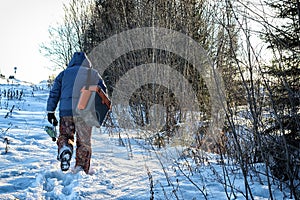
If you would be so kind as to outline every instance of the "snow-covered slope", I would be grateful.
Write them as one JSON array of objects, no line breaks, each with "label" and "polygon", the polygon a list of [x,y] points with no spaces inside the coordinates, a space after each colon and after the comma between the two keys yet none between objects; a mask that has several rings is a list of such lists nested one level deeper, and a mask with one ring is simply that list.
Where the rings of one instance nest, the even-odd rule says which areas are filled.
[{"label": "snow-covered slope", "polygon": [[[155,150],[143,145],[143,140],[132,137],[133,133],[119,130],[125,146],[119,145],[119,131],[102,127],[100,129],[94,128],[92,142],[93,148],[92,167],[96,174],[86,175],[82,172],[75,174],[68,172],[60,172],[59,163],[56,159],[56,145],[43,129],[45,125],[49,125],[46,118],[45,108],[48,90],[43,86],[33,88],[25,85],[1,85],[1,93],[5,90],[23,90],[23,96],[19,99],[13,98],[8,101],[7,97],[1,96],[0,115],[0,199],[106,199],[118,199],[122,200],[151,199],[188,199],[245,199],[245,191],[242,173],[237,165],[220,165],[216,160],[216,155],[208,155],[209,160],[196,163],[185,157],[179,158],[180,153],[179,148],[171,148]],[[255,176],[249,177],[254,199],[269,199],[269,193],[265,176],[260,174],[259,178]],[[281,191],[273,184],[272,194],[275,199],[283,199],[290,191]],[[263,165],[257,165],[257,169],[263,168]],[[70,165],[74,166],[74,157]],[[224,169],[228,174],[224,175]],[[7,140],[9,144],[5,145]]]}]

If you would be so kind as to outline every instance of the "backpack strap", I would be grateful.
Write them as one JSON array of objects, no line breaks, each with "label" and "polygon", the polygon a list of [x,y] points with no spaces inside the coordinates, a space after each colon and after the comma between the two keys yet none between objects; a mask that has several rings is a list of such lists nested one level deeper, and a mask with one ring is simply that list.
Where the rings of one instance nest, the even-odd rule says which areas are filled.
[{"label": "backpack strap", "polygon": [[85,89],[88,90],[90,85],[91,72],[91,68],[89,67],[88,69],[86,83]]}]

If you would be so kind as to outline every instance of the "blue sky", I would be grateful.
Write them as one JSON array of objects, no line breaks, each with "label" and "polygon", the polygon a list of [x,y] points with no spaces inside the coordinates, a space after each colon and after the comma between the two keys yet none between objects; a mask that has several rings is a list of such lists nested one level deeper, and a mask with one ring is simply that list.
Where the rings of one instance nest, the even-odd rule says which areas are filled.
[{"label": "blue sky", "polygon": [[[61,20],[63,13],[63,3],[69,2],[67,0],[0,0],[0,56],[1,60],[0,65],[0,72],[7,77],[10,75],[15,75],[19,79],[34,82],[38,82],[47,79],[50,74],[54,72],[46,69],[54,65],[51,63],[39,53],[39,47],[42,42],[46,42],[48,39],[48,29],[50,25],[54,25]],[[17,67],[17,72],[14,74],[14,67]]]}]

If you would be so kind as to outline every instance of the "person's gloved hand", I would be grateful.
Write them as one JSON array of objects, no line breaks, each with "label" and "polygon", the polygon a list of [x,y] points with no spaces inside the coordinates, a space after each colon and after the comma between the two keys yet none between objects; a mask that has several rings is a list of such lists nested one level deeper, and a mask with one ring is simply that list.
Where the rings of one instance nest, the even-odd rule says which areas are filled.
[{"label": "person's gloved hand", "polygon": [[54,113],[48,113],[47,116],[48,114],[48,119],[49,123],[53,125],[53,126],[57,126],[58,124],[58,122],[56,118]]}]

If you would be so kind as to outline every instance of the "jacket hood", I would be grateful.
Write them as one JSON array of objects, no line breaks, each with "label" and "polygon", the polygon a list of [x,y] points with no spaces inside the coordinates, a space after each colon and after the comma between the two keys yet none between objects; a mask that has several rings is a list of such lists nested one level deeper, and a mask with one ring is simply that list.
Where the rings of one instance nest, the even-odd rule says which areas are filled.
[{"label": "jacket hood", "polygon": [[70,63],[69,61],[68,67],[71,67],[76,65],[79,66],[91,67],[91,64],[86,55],[84,52],[75,52],[72,57]]}]

